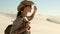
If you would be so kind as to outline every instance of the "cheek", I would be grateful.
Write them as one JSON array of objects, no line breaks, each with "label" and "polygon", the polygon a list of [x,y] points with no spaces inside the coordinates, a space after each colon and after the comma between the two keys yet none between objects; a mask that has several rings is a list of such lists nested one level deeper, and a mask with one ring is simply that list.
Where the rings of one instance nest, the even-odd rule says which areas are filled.
[{"label": "cheek", "polygon": [[25,9],[29,12],[31,12],[31,8],[29,7],[28,7]]},{"label": "cheek", "polygon": [[29,12],[31,12],[31,9],[29,9]]},{"label": "cheek", "polygon": [[31,11],[31,8],[29,8],[28,11]]}]

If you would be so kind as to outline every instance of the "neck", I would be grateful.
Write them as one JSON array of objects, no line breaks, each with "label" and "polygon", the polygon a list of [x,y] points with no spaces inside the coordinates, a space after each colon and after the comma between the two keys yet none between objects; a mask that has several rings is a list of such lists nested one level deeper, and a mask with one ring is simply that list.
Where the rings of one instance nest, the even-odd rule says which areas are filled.
[{"label": "neck", "polygon": [[25,17],[26,17],[26,15],[23,11],[22,16]]},{"label": "neck", "polygon": [[22,13],[22,16],[25,17],[26,17],[27,13],[27,11],[25,9]]}]

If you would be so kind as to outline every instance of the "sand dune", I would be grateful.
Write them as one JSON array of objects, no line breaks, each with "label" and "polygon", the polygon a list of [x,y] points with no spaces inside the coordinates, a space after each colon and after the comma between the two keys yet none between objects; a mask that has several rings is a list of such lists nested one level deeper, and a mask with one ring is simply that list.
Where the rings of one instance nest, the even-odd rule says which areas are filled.
[{"label": "sand dune", "polygon": [[[32,21],[31,22],[31,34],[60,34],[60,24],[58,24],[51,22],[47,21],[46,19],[50,17],[51,16],[41,15],[36,15]],[[5,16],[7,15],[0,14],[0,34],[4,34],[4,31],[6,27],[10,24],[12,24],[12,21],[10,20],[15,19],[10,17],[11,16]],[[58,18],[58,17],[57,16],[57,18]],[[59,22],[59,19],[58,20]]]}]

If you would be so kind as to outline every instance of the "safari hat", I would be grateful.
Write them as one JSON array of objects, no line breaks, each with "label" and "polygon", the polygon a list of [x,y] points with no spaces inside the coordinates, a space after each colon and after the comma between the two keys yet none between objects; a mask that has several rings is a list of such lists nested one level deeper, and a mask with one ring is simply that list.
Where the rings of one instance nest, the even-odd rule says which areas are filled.
[{"label": "safari hat", "polygon": [[23,6],[24,7],[27,5],[34,5],[34,2],[30,1],[23,1],[18,5],[17,9],[18,11],[22,11],[20,10]]}]

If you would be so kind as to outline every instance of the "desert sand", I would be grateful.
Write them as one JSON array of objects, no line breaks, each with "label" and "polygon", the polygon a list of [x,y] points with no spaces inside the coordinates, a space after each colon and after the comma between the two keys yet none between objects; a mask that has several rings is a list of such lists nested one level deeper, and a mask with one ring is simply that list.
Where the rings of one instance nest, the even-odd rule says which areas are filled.
[{"label": "desert sand", "polygon": [[[47,21],[47,18],[50,18],[52,16],[42,15],[35,15],[34,19],[31,21],[31,34],[60,34],[60,24],[55,23]],[[5,14],[0,14],[0,34],[4,34],[4,31],[9,24],[13,24],[12,23],[15,18],[9,16],[3,15]],[[55,20],[58,20],[59,22],[59,18],[58,17],[58,16],[54,16],[57,18],[58,18],[58,19]],[[55,17],[51,18],[52,19]]]}]

